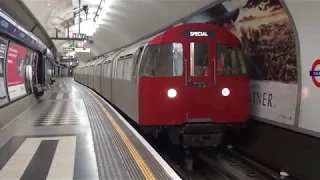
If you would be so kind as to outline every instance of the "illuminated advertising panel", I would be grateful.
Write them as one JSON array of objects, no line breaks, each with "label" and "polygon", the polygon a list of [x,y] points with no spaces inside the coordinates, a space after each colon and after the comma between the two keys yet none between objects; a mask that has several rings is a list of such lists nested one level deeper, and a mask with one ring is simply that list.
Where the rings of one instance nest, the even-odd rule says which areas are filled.
[{"label": "illuminated advertising panel", "polygon": [[7,63],[7,69],[6,73],[7,77],[7,83],[10,100],[14,100],[22,96],[26,95],[25,78],[25,68],[26,50],[25,48],[21,46],[14,43],[10,43],[8,52]]},{"label": "illuminated advertising panel", "polygon": [[7,49],[7,45],[8,41],[4,39],[0,38],[0,106],[2,106],[8,103],[8,98],[6,90],[5,79],[5,71],[4,66],[5,68],[5,62]]}]

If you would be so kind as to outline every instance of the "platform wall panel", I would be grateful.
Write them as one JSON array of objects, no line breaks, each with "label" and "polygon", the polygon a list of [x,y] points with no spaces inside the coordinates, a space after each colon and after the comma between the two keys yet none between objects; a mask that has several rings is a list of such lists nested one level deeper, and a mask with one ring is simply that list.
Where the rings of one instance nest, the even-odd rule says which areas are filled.
[{"label": "platform wall panel", "polygon": [[24,112],[29,108],[33,106],[37,101],[37,98],[32,94],[30,95],[25,97],[11,104],[0,109],[0,129],[1,129]]}]

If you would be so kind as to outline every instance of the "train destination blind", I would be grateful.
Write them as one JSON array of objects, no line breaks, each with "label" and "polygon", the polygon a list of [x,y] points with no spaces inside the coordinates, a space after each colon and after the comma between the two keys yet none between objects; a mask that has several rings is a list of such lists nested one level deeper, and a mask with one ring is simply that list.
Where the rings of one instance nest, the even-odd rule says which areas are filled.
[{"label": "train destination blind", "polygon": [[185,30],[184,33],[185,36],[192,37],[215,37],[215,32],[211,31],[204,31],[198,30],[200,31],[190,30]]}]

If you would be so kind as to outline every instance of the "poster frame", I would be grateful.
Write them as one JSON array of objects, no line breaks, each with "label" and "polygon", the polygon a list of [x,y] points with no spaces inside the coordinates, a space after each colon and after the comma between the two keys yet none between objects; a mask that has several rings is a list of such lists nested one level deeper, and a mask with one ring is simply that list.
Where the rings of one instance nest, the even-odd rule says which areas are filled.
[{"label": "poster frame", "polygon": [[[22,99],[30,95],[30,94],[27,93],[27,90],[25,94],[13,99],[10,98],[9,89],[7,78],[7,75],[6,78],[6,84],[7,82],[6,86],[9,102],[10,103],[6,105],[9,105]],[[22,47],[23,49],[24,47],[27,51],[28,46],[27,46],[23,44],[13,40],[9,40],[8,45],[7,53],[9,50],[9,45],[12,43]],[[25,89],[26,91],[26,82],[24,82]],[[7,63],[6,65],[6,74],[7,72]],[[26,62],[26,56],[25,58],[25,64]],[[7,61],[8,57],[7,59],[6,57],[6,63]],[[24,69],[25,71],[25,68]],[[25,73],[24,74],[25,76]]]},{"label": "poster frame", "polygon": [[2,109],[2,108],[7,106],[11,104],[11,102],[8,94],[7,81],[7,76],[6,78],[7,74],[6,75],[7,67],[6,65],[7,61],[7,57],[9,44],[10,40],[1,34],[0,33],[0,38],[4,40],[5,41],[6,41],[7,48],[6,48],[4,61],[3,64],[3,74],[4,82],[5,90],[7,98],[7,100],[8,102],[2,105],[0,105],[0,109]]}]

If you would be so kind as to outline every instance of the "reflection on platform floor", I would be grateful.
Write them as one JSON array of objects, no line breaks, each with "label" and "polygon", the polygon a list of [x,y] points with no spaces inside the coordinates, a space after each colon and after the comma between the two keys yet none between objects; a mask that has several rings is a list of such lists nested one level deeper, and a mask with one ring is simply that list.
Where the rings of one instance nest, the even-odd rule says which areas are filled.
[{"label": "reflection on platform floor", "polygon": [[22,179],[26,180],[51,179],[53,180],[86,179],[90,180],[99,179],[89,120],[84,103],[77,89],[68,82],[62,81],[54,84],[51,89],[37,104],[14,121],[0,132],[0,179],[5,180]]},{"label": "reflection on platform floor", "polygon": [[150,145],[135,131],[133,127],[115,112],[105,101],[83,86],[75,82],[70,78],[64,78],[52,85],[48,93],[41,98],[38,103],[16,119],[6,127],[0,131],[0,180],[7,180],[19,179],[28,180],[49,179],[56,180],[69,180],[73,179],[80,180],[111,179],[111,180],[148,179],[181,179]]}]

